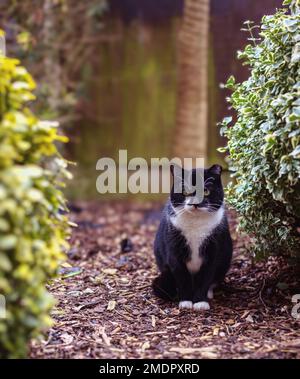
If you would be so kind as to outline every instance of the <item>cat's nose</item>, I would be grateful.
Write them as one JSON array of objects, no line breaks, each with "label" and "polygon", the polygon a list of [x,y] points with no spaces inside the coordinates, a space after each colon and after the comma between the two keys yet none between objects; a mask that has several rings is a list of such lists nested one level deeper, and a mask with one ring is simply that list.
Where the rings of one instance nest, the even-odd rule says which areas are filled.
[{"label": "cat's nose", "polygon": [[198,206],[198,204],[188,203],[187,205],[195,208],[195,210]]}]

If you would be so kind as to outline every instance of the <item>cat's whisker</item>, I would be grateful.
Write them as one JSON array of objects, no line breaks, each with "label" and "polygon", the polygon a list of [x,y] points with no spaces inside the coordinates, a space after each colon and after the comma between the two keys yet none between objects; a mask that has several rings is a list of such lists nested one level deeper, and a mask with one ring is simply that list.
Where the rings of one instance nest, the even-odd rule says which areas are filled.
[{"label": "cat's whisker", "polygon": [[186,212],[188,211],[186,209],[182,209],[181,211],[177,213],[177,217],[180,216]]},{"label": "cat's whisker", "polygon": [[175,213],[176,217],[180,216],[187,211],[186,210],[184,207],[179,208],[175,209]]},{"label": "cat's whisker", "polygon": [[213,211],[214,212],[219,210],[221,208],[213,207],[208,207],[208,209],[207,207],[208,211]]}]

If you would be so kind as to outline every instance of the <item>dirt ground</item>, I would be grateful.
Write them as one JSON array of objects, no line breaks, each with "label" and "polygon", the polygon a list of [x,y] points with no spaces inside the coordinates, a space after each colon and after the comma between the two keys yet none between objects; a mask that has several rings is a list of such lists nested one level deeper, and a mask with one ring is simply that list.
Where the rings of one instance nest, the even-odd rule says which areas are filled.
[{"label": "dirt ground", "polygon": [[293,294],[300,293],[299,282],[297,287],[298,272],[290,268],[283,258],[269,258],[267,262],[253,263],[243,248],[244,243],[236,232],[235,217],[231,211],[229,215],[231,228],[235,246],[233,263],[224,285],[217,293],[211,304],[211,310],[202,313],[186,310],[179,310],[177,304],[163,302],[152,295],[151,282],[157,272],[152,250],[153,239],[159,220],[161,204],[118,202],[114,203],[78,203],[72,207],[71,219],[79,225],[74,229],[68,254],[68,263],[63,265],[60,277],[48,287],[57,300],[57,305],[52,314],[55,323],[43,341],[31,343],[31,357],[38,358],[300,358],[300,321],[291,316]]}]

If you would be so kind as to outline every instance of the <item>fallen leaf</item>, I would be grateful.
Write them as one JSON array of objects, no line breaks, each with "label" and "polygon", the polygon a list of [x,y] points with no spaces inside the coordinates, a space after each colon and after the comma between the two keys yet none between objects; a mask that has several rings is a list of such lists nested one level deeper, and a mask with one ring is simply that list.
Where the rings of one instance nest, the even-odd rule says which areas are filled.
[{"label": "fallen leaf", "polygon": [[145,350],[150,348],[150,344],[149,341],[147,341],[144,343],[143,344],[141,348],[142,351],[146,351]]},{"label": "fallen leaf", "polygon": [[117,273],[117,269],[113,268],[105,268],[107,269],[102,269],[102,272],[108,275],[115,275]]},{"label": "fallen leaf", "polygon": [[60,335],[60,339],[66,344],[71,344],[73,342],[74,338],[73,336],[67,333],[63,333]]},{"label": "fallen leaf", "polygon": [[235,324],[235,320],[234,319],[230,319],[226,321],[226,324],[229,325],[234,325]]},{"label": "fallen leaf", "polygon": [[59,270],[59,274],[61,274],[64,279],[78,275],[82,273],[82,269],[79,267],[67,267]]},{"label": "fallen leaf", "polygon": [[85,294],[90,294],[94,293],[94,290],[90,289],[92,288],[87,288],[82,292]]},{"label": "fallen leaf", "polygon": [[110,300],[108,303],[107,310],[111,311],[115,309],[116,303],[116,301],[114,300]]},{"label": "fallen leaf", "polygon": [[66,294],[73,297],[78,297],[83,293],[80,291],[71,291]]},{"label": "fallen leaf", "polygon": [[243,316],[242,314],[241,319],[245,318],[248,314],[249,316],[250,311],[249,310],[245,310],[247,311],[244,311]]},{"label": "fallen leaf", "polygon": [[107,335],[105,331],[105,328],[103,327],[101,328],[100,329],[100,333],[102,338],[104,342],[107,346],[110,346],[110,339]]},{"label": "fallen leaf", "polygon": [[117,333],[122,329],[118,326],[118,327],[115,328],[111,333],[111,335],[113,335]]},{"label": "fallen leaf", "polygon": [[219,332],[219,328],[217,327],[216,326],[213,330],[213,336],[218,336]]},{"label": "fallen leaf", "polygon": [[216,359],[218,356],[219,355],[213,352],[202,352],[201,355],[202,358],[211,359]]},{"label": "fallen leaf", "polygon": [[193,348],[183,348],[177,347],[179,348],[174,347],[176,348],[171,348],[170,351],[177,352],[183,355],[184,356],[186,355],[199,353],[200,354],[202,358],[213,359],[217,358],[218,356],[219,355],[215,352],[215,348],[213,347]]},{"label": "fallen leaf", "polygon": [[67,262],[63,262],[61,265],[61,267],[68,268],[72,267],[72,265]]},{"label": "fallen leaf", "polygon": [[249,314],[246,318],[245,320],[248,322],[253,323],[254,323],[254,319],[253,319],[252,315]]},{"label": "fallen leaf", "polygon": [[155,328],[156,324],[156,319],[154,315],[152,315],[151,318],[151,323],[153,328]]}]

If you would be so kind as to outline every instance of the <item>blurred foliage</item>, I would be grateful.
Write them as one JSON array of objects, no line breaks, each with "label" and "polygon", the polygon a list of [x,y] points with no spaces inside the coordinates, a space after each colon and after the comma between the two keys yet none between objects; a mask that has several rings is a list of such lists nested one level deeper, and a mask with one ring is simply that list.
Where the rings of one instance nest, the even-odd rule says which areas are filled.
[{"label": "blurred foliage", "polygon": [[232,76],[227,82],[227,88],[234,90],[229,101],[237,114],[237,121],[230,127],[231,118],[223,119],[223,131],[229,140],[227,148],[230,154],[232,168],[235,172],[236,183],[228,187],[228,200],[239,211],[241,228],[255,237],[256,254],[260,256],[281,253],[286,253],[299,258],[300,235],[298,230],[300,217],[300,8],[299,1],[286,0],[283,5],[289,5],[289,10],[285,9],[278,10],[274,15],[263,17],[259,33],[260,37],[259,41],[253,37],[255,26],[250,22],[245,22],[250,32],[252,44],[248,45],[239,55],[250,68],[250,77],[242,83],[237,84]]},{"label": "blurred foliage", "polygon": [[102,16],[107,7],[106,0],[89,0],[80,2],[75,0],[2,0],[0,6],[0,24],[6,32],[8,49],[9,54],[19,58],[30,71],[39,84],[36,90],[37,98],[35,109],[37,113],[47,119],[57,119],[63,127],[71,124],[78,119],[80,107],[75,108],[79,98],[84,96],[84,77],[89,74],[95,47],[100,41],[107,38],[101,34],[102,24]]},{"label": "blurred foliage", "polygon": [[39,335],[42,330],[51,324],[49,313],[54,301],[45,287],[48,280],[56,275],[59,263],[65,258],[62,249],[67,247],[65,240],[68,233],[68,222],[63,210],[66,210],[64,197],[59,187],[63,186],[63,178],[68,176],[65,160],[58,153],[55,143],[57,141],[65,142],[66,138],[57,134],[56,125],[52,122],[40,121],[25,105],[34,98],[32,91],[35,87],[35,83],[25,68],[19,65],[19,61],[0,55],[0,294],[6,297],[6,319],[0,319],[0,357],[25,357],[28,340]]}]

